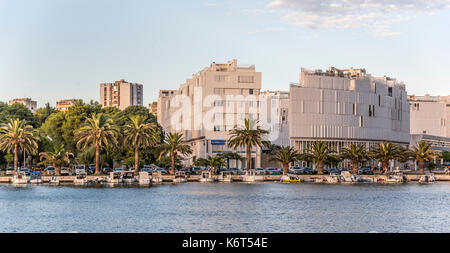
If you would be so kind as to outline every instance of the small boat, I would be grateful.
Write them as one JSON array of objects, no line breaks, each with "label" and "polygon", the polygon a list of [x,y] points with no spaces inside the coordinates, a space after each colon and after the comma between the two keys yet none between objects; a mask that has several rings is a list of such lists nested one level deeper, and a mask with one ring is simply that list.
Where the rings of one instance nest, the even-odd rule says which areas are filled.
[{"label": "small boat", "polygon": [[163,180],[161,172],[153,172],[152,175],[151,182],[154,184],[159,184],[163,183]]},{"label": "small boat", "polygon": [[127,184],[132,184],[136,181],[134,176],[134,172],[126,172],[122,174],[121,173],[121,177],[122,183]]},{"label": "small boat", "polygon": [[43,183],[42,174],[40,171],[33,171],[30,175],[30,183],[33,184],[41,184]]},{"label": "small boat", "polygon": [[325,177],[325,179],[326,183],[333,184],[338,184],[340,182],[340,178],[339,175],[332,175]]},{"label": "small boat", "polygon": [[288,175],[283,175],[281,178],[281,182],[284,183],[296,183],[301,182],[300,178],[296,175],[292,174],[286,174]]},{"label": "small boat", "polygon": [[106,178],[106,182],[109,184],[113,185],[121,183],[121,180],[120,173],[114,172],[110,172],[109,175],[110,176]]},{"label": "small boat", "polygon": [[348,171],[342,171],[341,174],[341,180],[339,181],[346,183],[351,183],[358,182],[358,180],[355,175],[352,174]]},{"label": "small boat", "polygon": [[86,185],[88,182],[87,177],[85,173],[77,173],[74,180],[74,184],[77,185]]},{"label": "small boat", "polygon": [[256,181],[263,182],[264,180],[264,176],[262,175],[258,175],[255,170],[247,170],[243,176],[242,174],[242,181],[245,182],[258,182]]},{"label": "small boat", "polygon": [[388,175],[384,182],[387,183],[402,183],[406,181],[406,179],[401,172],[396,173],[391,175]]},{"label": "small boat", "polygon": [[187,183],[188,181],[188,179],[184,171],[179,171],[175,173],[175,176],[173,180],[173,183],[179,184],[180,183]]},{"label": "small boat", "polygon": [[151,181],[150,176],[149,178],[149,173],[147,172],[139,172],[138,180],[138,184],[141,185],[145,186],[150,185]]},{"label": "small boat", "polygon": [[16,185],[24,184],[28,184],[28,175],[27,177],[26,173],[22,172],[18,172],[16,173],[15,173],[13,178],[12,181],[13,184],[18,184]]},{"label": "small boat", "polygon": [[428,174],[421,176],[421,178],[419,179],[419,183],[424,184],[434,183],[436,180],[434,174]]},{"label": "small boat", "polygon": [[215,182],[215,178],[213,177],[211,172],[209,171],[203,171],[200,177],[200,182],[205,183],[211,183]]},{"label": "small boat", "polygon": [[231,171],[223,171],[222,173],[221,171],[218,177],[218,181],[220,182],[224,182],[231,183],[233,180],[233,175]]},{"label": "small boat", "polygon": [[59,185],[60,181],[59,182],[59,177],[53,176],[49,179],[49,184],[54,185]]}]

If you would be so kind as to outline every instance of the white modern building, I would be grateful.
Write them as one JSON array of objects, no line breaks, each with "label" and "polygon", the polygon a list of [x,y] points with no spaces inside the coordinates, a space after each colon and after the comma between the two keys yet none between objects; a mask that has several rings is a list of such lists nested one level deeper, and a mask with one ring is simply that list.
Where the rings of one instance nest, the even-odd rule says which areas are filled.
[{"label": "white modern building", "polygon": [[[158,123],[168,132],[182,132],[186,140],[191,146],[193,153],[186,165],[192,165],[196,159],[235,151],[228,146],[229,132],[236,126],[241,126],[246,118],[259,120],[258,108],[259,104],[258,98],[261,87],[261,73],[256,71],[254,65],[238,65],[237,59],[224,63],[214,63],[195,74],[176,90],[161,90],[159,96],[157,104],[157,113]],[[252,168],[260,167],[260,157],[261,151],[258,147],[252,150]],[[246,166],[244,162],[231,161],[231,166],[242,168]],[[245,157],[246,152],[242,149],[235,152]]]},{"label": "white modern building", "polygon": [[329,146],[338,152],[351,143],[362,144],[370,148],[382,141],[388,141],[407,146],[410,141],[409,107],[405,85],[390,77],[373,77],[363,69],[342,69],[330,68],[326,71],[301,69],[299,84],[291,84],[290,92],[289,120],[291,145],[301,152],[310,147],[312,143],[319,140],[328,142]]},{"label": "white modern building", "polygon": [[428,95],[422,96],[414,96],[416,95],[409,96],[410,108],[410,113],[411,135],[429,135],[450,138],[450,96],[432,96]]}]

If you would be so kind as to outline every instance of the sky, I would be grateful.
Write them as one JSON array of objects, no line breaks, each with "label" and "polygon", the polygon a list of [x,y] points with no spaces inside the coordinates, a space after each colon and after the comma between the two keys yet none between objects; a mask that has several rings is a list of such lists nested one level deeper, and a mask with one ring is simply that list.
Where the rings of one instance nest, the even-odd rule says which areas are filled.
[{"label": "sky", "polygon": [[374,76],[390,76],[406,83],[408,94],[450,95],[450,0],[419,1],[415,0],[169,0],[162,1],[130,0],[0,0],[0,100],[5,102],[18,97],[30,97],[38,102],[39,108],[49,101],[54,107],[57,100],[72,98],[87,100],[99,100],[99,84],[123,79],[144,84],[144,106],[157,100],[159,89],[176,89],[195,73],[215,62],[226,62],[236,58],[240,64],[255,64],[257,71],[262,72],[262,90],[288,90],[290,82],[298,82],[300,68],[325,69],[331,66],[339,68],[364,68]]}]

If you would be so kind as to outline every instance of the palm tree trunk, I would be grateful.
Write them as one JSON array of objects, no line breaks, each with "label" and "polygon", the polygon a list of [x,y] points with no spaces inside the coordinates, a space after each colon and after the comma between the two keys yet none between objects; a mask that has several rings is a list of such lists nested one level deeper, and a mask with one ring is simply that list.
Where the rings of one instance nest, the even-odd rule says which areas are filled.
[{"label": "palm tree trunk", "polygon": [[288,170],[289,164],[284,163],[282,164],[283,168],[283,175],[287,175],[288,174]]},{"label": "palm tree trunk", "polygon": [[323,175],[323,161],[319,161],[317,164],[318,168],[318,175]]},{"label": "palm tree trunk", "polygon": [[99,175],[100,173],[100,148],[98,144],[96,146],[96,166],[95,175]]},{"label": "palm tree trunk", "polygon": [[247,155],[246,153],[247,157],[247,170],[250,170],[251,168],[251,150],[250,146],[247,146]]},{"label": "palm tree trunk", "polygon": [[177,154],[173,153],[171,155],[171,162],[172,170],[172,174],[175,174],[175,155]]},{"label": "palm tree trunk", "polygon": [[54,166],[55,168],[55,176],[59,176],[60,174],[60,167],[58,166]]},{"label": "palm tree trunk", "polygon": [[136,176],[139,172],[139,149],[137,146],[135,149],[135,172],[134,172]]},{"label": "palm tree trunk", "polygon": [[421,174],[425,174],[424,170],[425,164],[424,160],[419,160],[419,173]]},{"label": "palm tree trunk", "polygon": [[383,164],[383,173],[386,174],[387,174],[388,170],[388,165],[389,161],[384,161]]},{"label": "palm tree trunk", "polygon": [[357,173],[358,175],[358,162],[356,161],[352,161],[352,173],[356,175]]},{"label": "palm tree trunk", "polygon": [[19,145],[15,144],[14,151],[14,173],[17,173],[18,169],[18,146]]}]

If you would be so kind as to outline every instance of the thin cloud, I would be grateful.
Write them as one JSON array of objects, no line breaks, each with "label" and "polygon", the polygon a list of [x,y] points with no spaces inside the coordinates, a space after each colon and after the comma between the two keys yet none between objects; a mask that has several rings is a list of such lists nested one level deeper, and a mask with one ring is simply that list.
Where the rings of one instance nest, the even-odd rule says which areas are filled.
[{"label": "thin cloud", "polygon": [[336,0],[332,1],[326,0],[274,0],[267,5],[268,9],[273,10],[277,10],[284,13],[283,20],[288,23],[313,29],[349,29],[364,28],[370,31],[376,36],[392,36],[401,34],[391,30],[392,25],[396,23],[408,20],[419,14],[424,13],[431,14],[438,11],[446,9],[450,9],[450,0],[432,0],[428,1],[418,0]]}]

